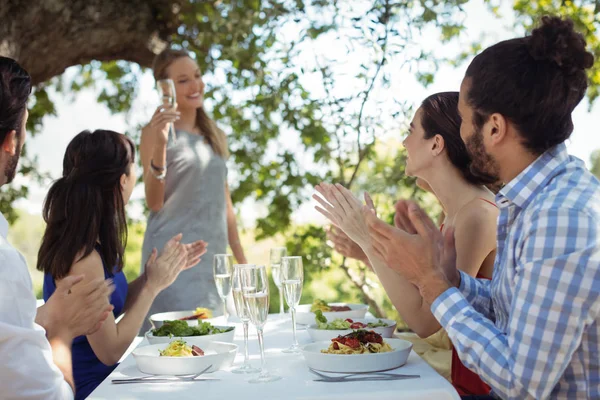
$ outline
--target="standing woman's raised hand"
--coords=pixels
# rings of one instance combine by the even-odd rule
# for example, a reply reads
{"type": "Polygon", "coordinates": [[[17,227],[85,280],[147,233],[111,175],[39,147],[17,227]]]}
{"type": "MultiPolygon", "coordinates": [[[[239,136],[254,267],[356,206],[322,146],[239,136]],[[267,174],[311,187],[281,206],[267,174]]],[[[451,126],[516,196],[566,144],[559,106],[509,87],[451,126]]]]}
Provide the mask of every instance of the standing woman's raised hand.
{"type": "Polygon", "coordinates": [[[166,144],[168,141],[169,130],[170,124],[174,122],[179,119],[180,114],[177,110],[176,105],[172,108],[167,109],[162,105],[157,108],[150,121],[149,124],[150,127],[154,133],[155,139],[158,143],[162,144],[166,144]]]}

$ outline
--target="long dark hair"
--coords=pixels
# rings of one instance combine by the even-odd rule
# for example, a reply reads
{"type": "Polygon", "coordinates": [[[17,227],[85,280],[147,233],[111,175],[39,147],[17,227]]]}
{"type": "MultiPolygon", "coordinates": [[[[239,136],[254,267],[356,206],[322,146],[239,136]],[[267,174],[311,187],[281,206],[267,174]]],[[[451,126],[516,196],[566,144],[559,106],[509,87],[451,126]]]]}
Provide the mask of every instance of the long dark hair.
{"type": "Polygon", "coordinates": [[[490,47],[475,57],[466,72],[466,77],[471,79],[469,91],[466,97],[467,103],[474,108],[473,123],[476,128],[481,128],[492,113],[499,113],[514,124],[523,140],[523,145],[535,154],[540,154],[569,138],[573,130],[571,113],[584,96],[588,79],[585,70],[593,66],[594,56],[587,51],[584,37],[575,31],[571,20],[557,17],[543,17],[540,26],[534,30],[530,36],[504,41],[490,47]]]}
{"type": "Polygon", "coordinates": [[[44,204],[43,217],[47,225],[38,255],[37,269],[51,275],[55,279],[61,279],[69,273],[72,264],[88,256],[99,241],[101,258],[108,267],[116,266],[118,272],[122,270],[124,249],[127,239],[127,226],[120,180],[123,174],[129,175],[135,153],[133,142],[127,136],[108,130],[98,130],[91,132],[86,130],[74,137],[67,148],[63,162],[63,176],[52,184],[44,204]]]}
{"type": "Polygon", "coordinates": [[[422,112],[421,123],[424,130],[424,139],[430,139],[438,135],[443,136],[446,152],[451,162],[461,173],[468,182],[477,185],[488,185],[496,182],[497,178],[490,175],[479,174],[475,175],[470,169],[471,159],[467,151],[465,144],[460,135],[461,118],[458,112],[458,106],[459,92],[442,92],[431,95],[422,102],[421,107],[422,112]]]}

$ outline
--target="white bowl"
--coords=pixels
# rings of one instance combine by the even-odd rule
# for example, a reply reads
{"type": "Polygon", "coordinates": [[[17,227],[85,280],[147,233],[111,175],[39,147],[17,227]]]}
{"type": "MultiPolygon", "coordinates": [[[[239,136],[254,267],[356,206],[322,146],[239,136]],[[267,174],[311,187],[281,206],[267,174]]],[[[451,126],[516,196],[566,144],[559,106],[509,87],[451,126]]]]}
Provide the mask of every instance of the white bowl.
{"type": "MultiPolygon", "coordinates": [[[[348,311],[322,312],[328,321],[338,318],[344,319],[349,318],[353,319],[358,318],[364,318],[368,309],[368,305],[362,304],[334,303],[328,303],[328,305],[337,306],[347,306],[352,309],[348,311]]],[[[298,324],[310,325],[315,324],[315,313],[310,311],[312,304],[303,304],[296,307],[296,320],[298,324]]]]}
{"type": "MultiPolygon", "coordinates": [[[[206,344],[213,341],[229,343],[233,343],[235,333],[235,327],[232,327],[233,329],[227,332],[217,334],[213,334],[198,336],[184,336],[180,338],[184,339],[184,340],[192,345],[192,344],[202,348],[206,344]]],[[[153,336],[151,329],[144,335],[150,344],[160,344],[164,343],[168,344],[174,339],[180,337],[158,336],[153,336]]],[[[228,328],[228,326],[214,326],[221,329],[228,328]]]]}
{"type": "MultiPolygon", "coordinates": [[[[213,365],[207,372],[213,372],[231,366],[234,360],[238,346],[231,343],[211,342],[201,348],[205,352],[205,356],[176,357],[159,356],[159,350],[164,350],[169,344],[158,344],[139,347],[132,352],[138,368],[143,373],[155,375],[188,375],[200,373],[210,365],[213,365]]],[[[186,341],[191,346],[191,341],[186,341]]]]}
{"type": "MultiPolygon", "coordinates": [[[[195,314],[195,310],[190,310],[188,311],[183,311],[167,312],[152,314],[149,319],[154,328],[158,328],[163,325],[164,321],[171,320],[178,320],[182,318],[191,316],[195,314]]],[[[198,326],[198,319],[194,319],[192,320],[186,320],[189,326],[198,326]]]]}
{"type": "MultiPolygon", "coordinates": [[[[307,330],[313,342],[327,341],[337,337],[340,335],[344,335],[353,331],[353,329],[337,330],[331,330],[319,329],[316,324],[314,324],[309,326],[307,330]]],[[[384,338],[392,338],[397,325],[396,321],[387,319],[381,319],[382,322],[387,323],[387,326],[372,328],[359,328],[378,333],[384,338]]],[[[354,322],[360,322],[364,323],[373,322],[378,322],[378,319],[354,319],[354,322]]],[[[331,323],[331,320],[327,321],[331,323]]]]}
{"type": "Polygon", "coordinates": [[[394,350],[390,352],[382,353],[356,354],[347,355],[329,354],[321,353],[321,350],[327,349],[332,341],[325,341],[308,344],[302,347],[302,353],[309,367],[313,369],[326,372],[349,373],[364,373],[388,370],[397,368],[405,364],[412,349],[412,343],[401,339],[387,339],[385,340],[394,350]]]}

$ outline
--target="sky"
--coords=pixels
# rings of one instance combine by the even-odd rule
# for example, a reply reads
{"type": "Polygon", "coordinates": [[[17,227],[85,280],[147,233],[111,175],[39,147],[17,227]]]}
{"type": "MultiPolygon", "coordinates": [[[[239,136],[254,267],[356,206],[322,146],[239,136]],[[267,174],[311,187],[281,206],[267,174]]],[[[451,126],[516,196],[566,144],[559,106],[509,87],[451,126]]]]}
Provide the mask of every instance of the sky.
{"type": "MultiPolygon", "coordinates": [[[[147,72],[140,81],[140,89],[131,109],[127,113],[114,115],[104,106],[97,103],[98,90],[87,89],[77,93],[74,100],[56,94],[52,95],[57,112],[57,116],[50,116],[45,118],[42,132],[33,138],[28,138],[28,151],[39,158],[39,166],[42,171],[47,172],[54,178],[59,177],[62,167],[62,159],[67,145],[76,134],[85,129],[107,129],[123,132],[139,123],[148,121],[158,103],[158,96],[155,90],[152,76],[147,72]]],[[[441,54],[455,54],[472,40],[479,38],[488,44],[516,36],[512,28],[511,9],[507,8],[500,10],[505,17],[499,20],[491,16],[481,1],[470,2],[466,8],[465,31],[462,39],[451,45],[440,46],[437,34],[433,31],[425,33],[420,42],[424,48],[436,49],[441,54]]],[[[442,66],[436,73],[435,82],[427,88],[422,87],[414,78],[414,72],[402,67],[392,77],[392,90],[407,94],[405,98],[417,105],[427,95],[435,92],[453,90],[457,91],[467,66],[466,64],[456,67],[442,66]]],[[[590,111],[588,102],[584,100],[576,109],[573,115],[575,129],[571,138],[567,143],[570,153],[588,162],[592,151],[600,148],[600,135],[596,131],[600,115],[600,107],[597,103],[590,111]]],[[[41,215],[42,204],[48,188],[32,184],[28,198],[19,200],[16,206],[30,213],[41,215]]],[[[266,208],[247,199],[238,209],[243,227],[251,227],[255,219],[266,212],[266,208]]],[[[313,209],[313,201],[307,201],[294,213],[293,218],[297,223],[312,222],[324,222],[323,218],[313,209]]],[[[317,41],[313,50],[318,53],[328,54],[337,47],[328,38],[317,41]]],[[[134,203],[128,207],[129,214],[134,217],[141,217],[141,208],[134,203]]],[[[143,198],[143,187],[137,187],[133,195],[134,200],[143,198]]],[[[395,133],[386,132],[383,140],[399,140],[395,133]]],[[[310,88],[310,81],[303,83],[310,88]]],[[[349,57],[361,57],[358,53],[349,57]]],[[[230,179],[235,179],[235,175],[230,175],[230,179]]],[[[408,121],[413,116],[407,115],[408,121]]],[[[24,179],[18,177],[17,182],[24,179]]],[[[230,182],[234,187],[236,182],[230,182]]]]}

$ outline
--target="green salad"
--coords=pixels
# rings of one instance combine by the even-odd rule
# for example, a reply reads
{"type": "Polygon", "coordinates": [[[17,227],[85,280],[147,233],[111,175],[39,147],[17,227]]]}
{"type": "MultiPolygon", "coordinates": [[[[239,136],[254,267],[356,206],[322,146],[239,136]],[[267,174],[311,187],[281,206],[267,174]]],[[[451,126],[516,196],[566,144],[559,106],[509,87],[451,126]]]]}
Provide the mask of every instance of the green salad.
{"type": "Polygon", "coordinates": [[[323,314],[321,310],[315,310],[315,319],[318,329],[329,330],[361,329],[368,328],[385,327],[389,324],[380,319],[376,322],[372,322],[366,323],[356,322],[349,318],[347,319],[336,318],[329,323],[327,319],[323,314]]]}
{"type": "Polygon", "coordinates": [[[200,336],[216,334],[228,332],[234,329],[233,327],[228,327],[224,329],[218,328],[207,322],[200,322],[199,320],[198,326],[189,326],[186,321],[176,320],[171,321],[164,321],[163,325],[159,328],[151,331],[154,336],[161,337],[170,337],[174,336],[178,337],[193,336],[200,336]]]}

